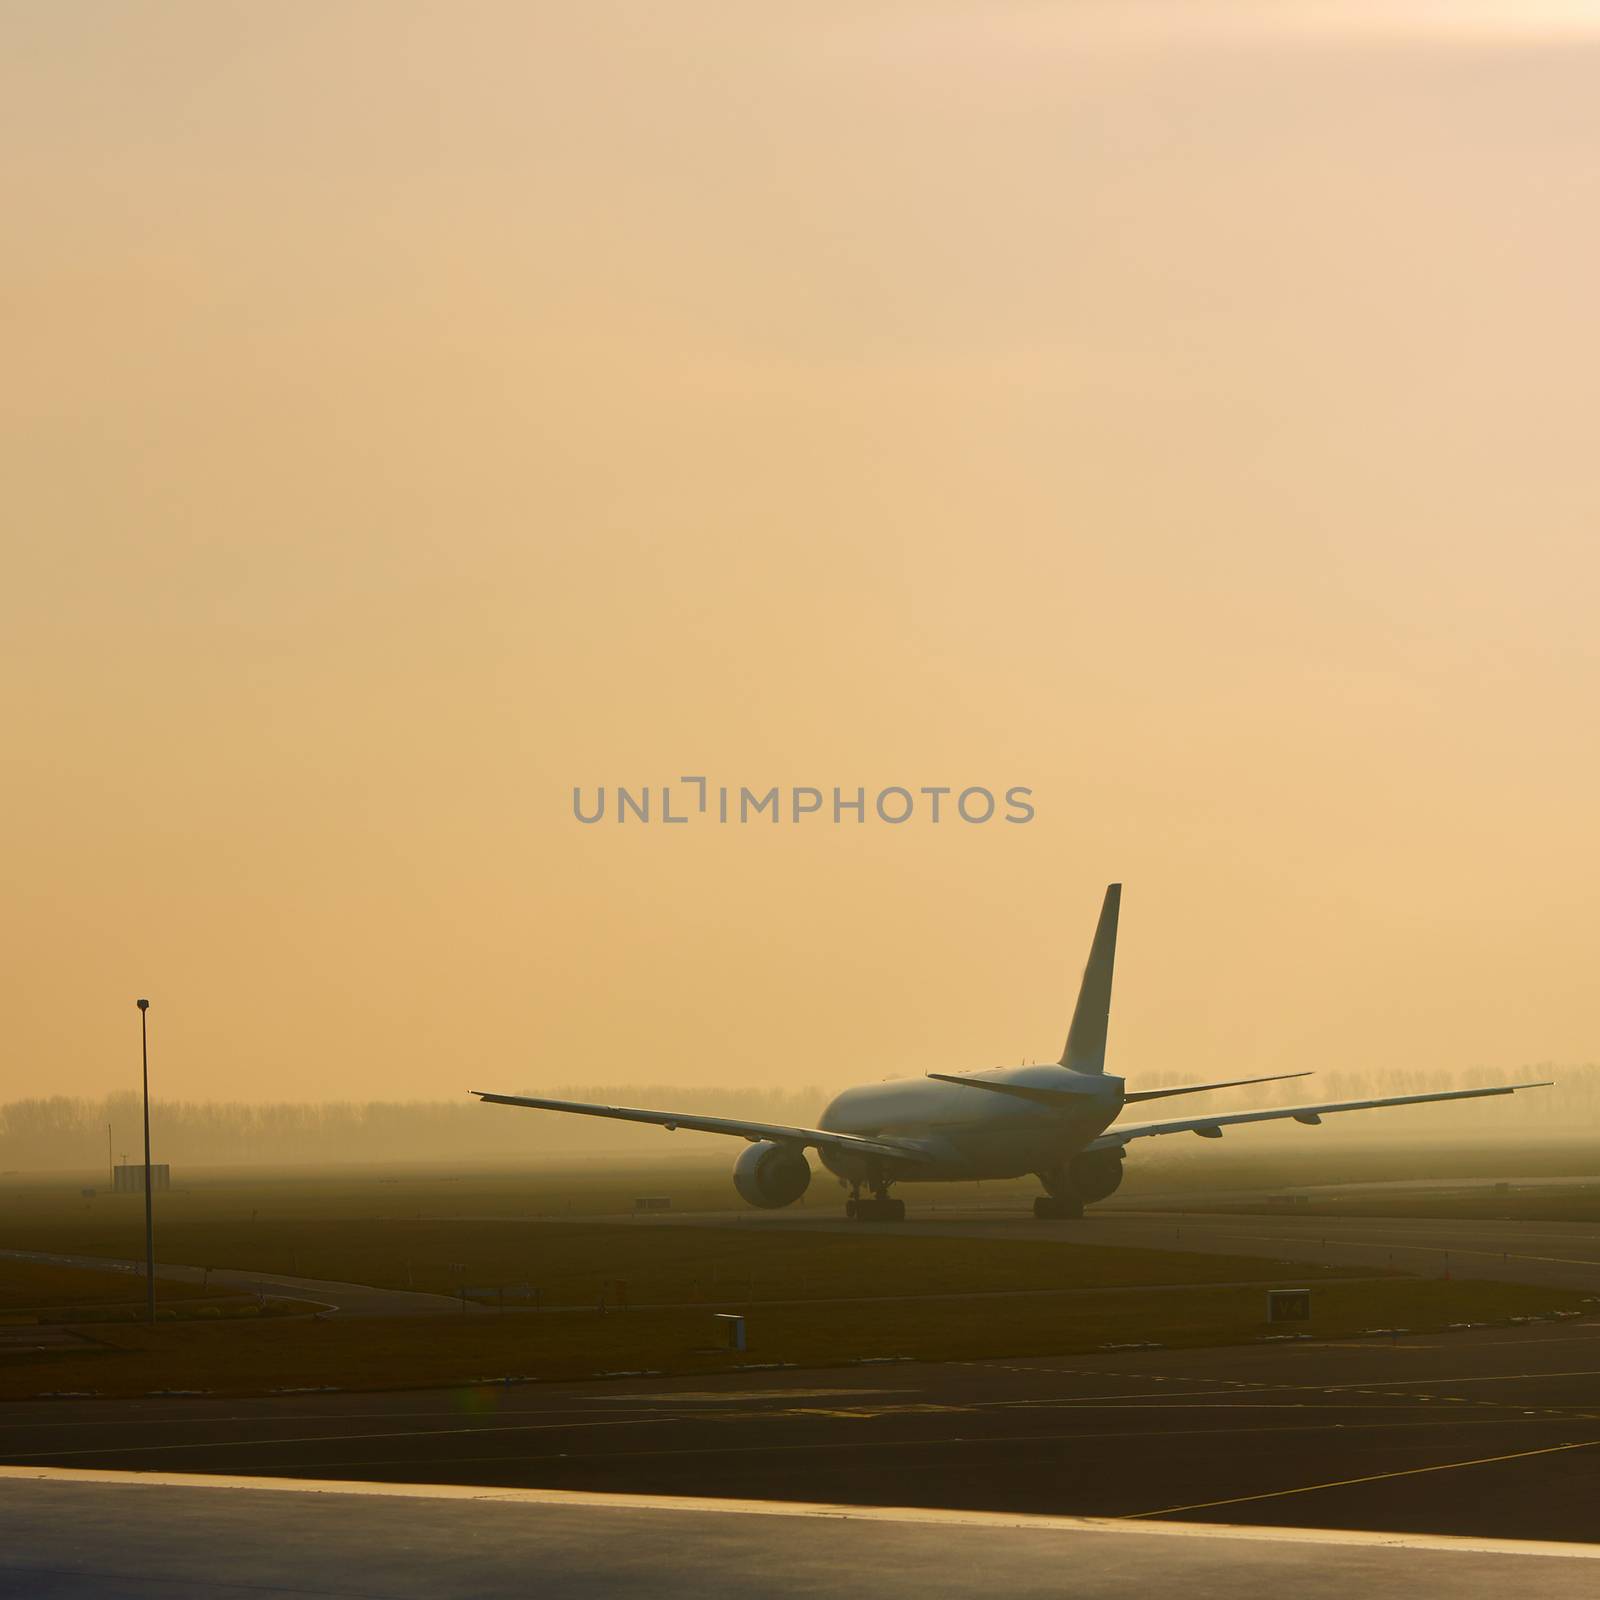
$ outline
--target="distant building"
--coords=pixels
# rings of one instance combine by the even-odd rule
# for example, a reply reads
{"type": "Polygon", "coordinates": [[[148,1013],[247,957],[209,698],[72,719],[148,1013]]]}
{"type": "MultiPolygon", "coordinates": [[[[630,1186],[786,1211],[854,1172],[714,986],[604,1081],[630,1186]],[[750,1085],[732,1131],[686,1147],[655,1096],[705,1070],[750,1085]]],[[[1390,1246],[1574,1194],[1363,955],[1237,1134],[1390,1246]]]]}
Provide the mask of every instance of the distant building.
{"type": "MultiPolygon", "coordinates": [[[[144,1164],[118,1164],[113,1168],[114,1192],[144,1193],[144,1164]]],[[[171,1186],[170,1164],[151,1164],[152,1186],[154,1190],[169,1190],[171,1186]]]]}

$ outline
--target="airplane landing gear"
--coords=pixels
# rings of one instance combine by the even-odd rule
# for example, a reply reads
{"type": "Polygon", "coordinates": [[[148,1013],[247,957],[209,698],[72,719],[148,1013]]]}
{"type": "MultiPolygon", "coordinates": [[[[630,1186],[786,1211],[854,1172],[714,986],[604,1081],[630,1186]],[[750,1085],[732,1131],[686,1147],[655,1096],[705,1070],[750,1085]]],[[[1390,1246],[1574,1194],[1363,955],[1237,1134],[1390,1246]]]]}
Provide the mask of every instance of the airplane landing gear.
{"type": "Polygon", "coordinates": [[[1035,1198],[1033,1205],[1035,1219],[1046,1220],[1082,1219],[1084,1213],[1084,1204],[1076,1198],[1062,1198],[1047,1196],[1035,1198]]]}
{"type": "Polygon", "coordinates": [[[905,1205],[903,1201],[892,1199],[888,1191],[888,1184],[875,1182],[872,1196],[868,1198],[861,1197],[859,1184],[852,1185],[852,1194],[845,1207],[847,1218],[857,1221],[905,1221],[905,1205]]]}

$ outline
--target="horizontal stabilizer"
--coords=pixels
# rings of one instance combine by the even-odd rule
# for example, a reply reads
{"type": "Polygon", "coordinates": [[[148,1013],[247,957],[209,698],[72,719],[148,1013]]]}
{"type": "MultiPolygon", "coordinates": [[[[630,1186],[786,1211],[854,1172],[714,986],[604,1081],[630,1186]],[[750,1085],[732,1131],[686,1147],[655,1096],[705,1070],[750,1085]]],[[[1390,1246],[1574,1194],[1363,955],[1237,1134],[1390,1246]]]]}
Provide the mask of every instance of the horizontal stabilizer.
{"type": "Polygon", "coordinates": [[[1129,1103],[1206,1092],[1228,1088],[1296,1078],[1313,1075],[1308,1071],[1247,1079],[1171,1088],[1129,1092],[1125,1093],[1124,1102],[1129,1103]]]}
{"type": "Polygon", "coordinates": [[[1097,1091],[1090,1085],[1067,1087],[1039,1087],[943,1073],[928,1073],[929,1078],[1010,1096],[1066,1110],[1087,1095],[1094,1095],[1097,1091]]]}

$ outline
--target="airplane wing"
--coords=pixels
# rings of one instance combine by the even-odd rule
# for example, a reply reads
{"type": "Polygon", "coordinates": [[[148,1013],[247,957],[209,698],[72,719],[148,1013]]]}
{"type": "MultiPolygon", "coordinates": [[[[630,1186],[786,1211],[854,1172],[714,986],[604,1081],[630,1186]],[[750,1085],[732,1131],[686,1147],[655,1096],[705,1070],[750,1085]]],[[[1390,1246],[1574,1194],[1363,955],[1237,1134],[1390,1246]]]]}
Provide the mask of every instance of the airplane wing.
{"type": "Polygon", "coordinates": [[[932,1160],[932,1155],[914,1142],[882,1137],[872,1138],[814,1129],[672,1112],[545,1098],[508,1096],[472,1090],[483,1102],[618,1119],[660,1126],[672,1132],[680,1128],[741,1137],[751,1142],[770,1140],[806,1147],[829,1148],[907,1160],[932,1160]]]}
{"type": "Polygon", "coordinates": [[[1550,1086],[1548,1081],[1488,1088],[1451,1091],[1200,1116],[1184,1119],[1113,1127],[1085,1148],[1092,1150],[1117,1148],[1134,1139],[1181,1132],[1192,1132],[1206,1138],[1220,1138],[1223,1126],[1281,1119],[1291,1119],[1309,1125],[1318,1124],[1324,1115],[1365,1109],[1511,1094],[1521,1089],[1550,1086]]]}

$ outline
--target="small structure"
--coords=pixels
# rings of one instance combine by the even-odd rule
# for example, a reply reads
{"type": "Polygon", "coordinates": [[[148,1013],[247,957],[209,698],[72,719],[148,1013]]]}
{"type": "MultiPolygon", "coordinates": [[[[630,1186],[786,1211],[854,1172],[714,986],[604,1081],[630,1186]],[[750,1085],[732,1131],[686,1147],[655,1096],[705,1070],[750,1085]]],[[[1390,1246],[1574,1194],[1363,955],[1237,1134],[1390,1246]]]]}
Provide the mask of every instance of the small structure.
{"type": "MultiPolygon", "coordinates": [[[[128,1163],[115,1166],[113,1173],[113,1188],[116,1193],[143,1193],[145,1169],[143,1163],[128,1163]]],[[[152,1189],[156,1191],[170,1190],[171,1185],[170,1164],[153,1164],[150,1169],[152,1189]]]]}
{"type": "Polygon", "coordinates": [[[746,1334],[745,1319],[743,1315],[730,1313],[714,1313],[714,1319],[725,1333],[725,1348],[731,1351],[742,1352],[746,1351],[746,1334]]]}
{"type": "Polygon", "coordinates": [[[649,1196],[647,1197],[636,1197],[633,1202],[633,1209],[634,1213],[657,1212],[671,1210],[671,1202],[670,1197],[660,1196],[649,1196]]]}
{"type": "Polygon", "coordinates": [[[1268,1322],[1309,1322],[1311,1318],[1311,1291],[1307,1289],[1274,1289],[1267,1292],[1268,1322]]]}

